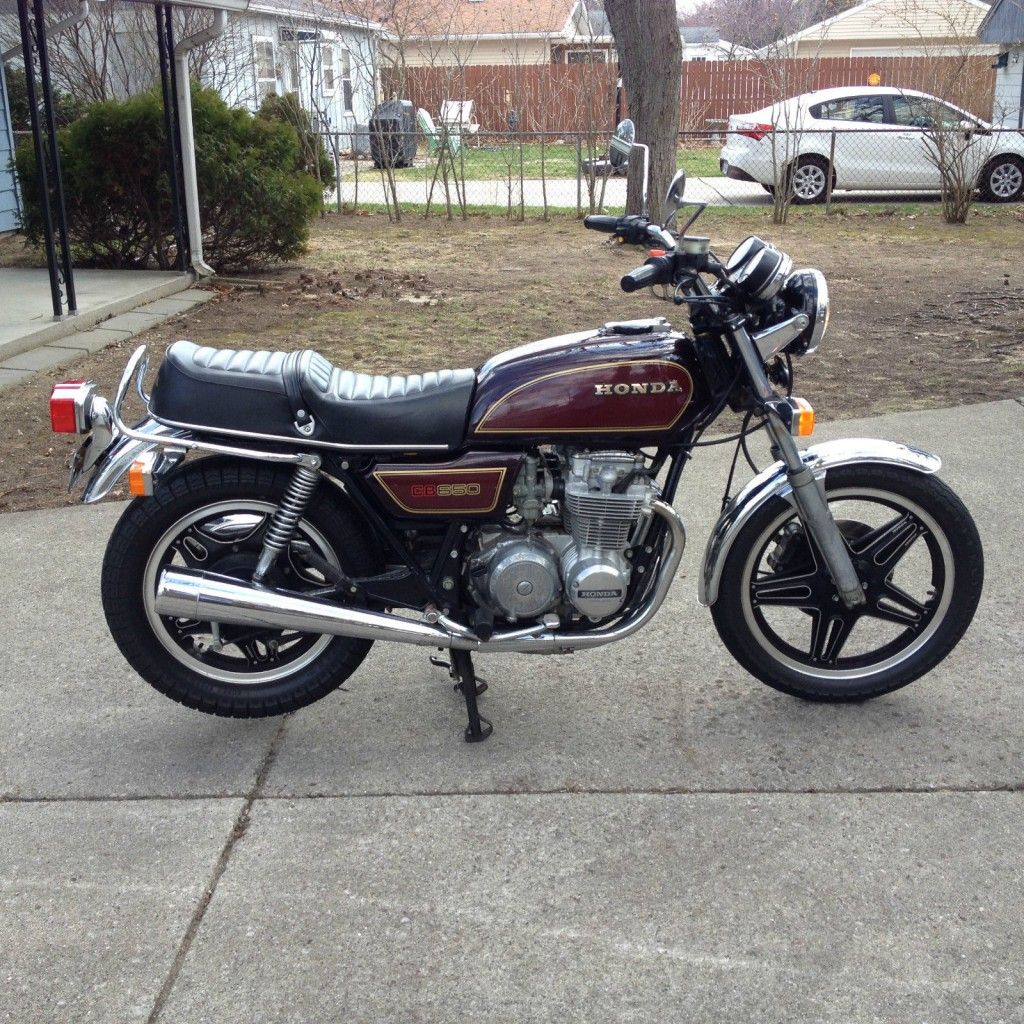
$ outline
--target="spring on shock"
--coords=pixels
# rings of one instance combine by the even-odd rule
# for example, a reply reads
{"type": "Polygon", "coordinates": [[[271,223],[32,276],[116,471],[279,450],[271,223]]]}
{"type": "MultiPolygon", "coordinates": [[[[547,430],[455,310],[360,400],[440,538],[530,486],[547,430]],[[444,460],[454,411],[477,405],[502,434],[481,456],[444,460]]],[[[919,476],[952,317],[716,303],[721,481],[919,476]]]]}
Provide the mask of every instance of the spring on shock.
{"type": "Polygon", "coordinates": [[[319,482],[319,471],[300,465],[295,468],[291,479],[266,531],[260,556],[254,575],[255,582],[262,580],[278,556],[292,540],[295,530],[319,482]]]}

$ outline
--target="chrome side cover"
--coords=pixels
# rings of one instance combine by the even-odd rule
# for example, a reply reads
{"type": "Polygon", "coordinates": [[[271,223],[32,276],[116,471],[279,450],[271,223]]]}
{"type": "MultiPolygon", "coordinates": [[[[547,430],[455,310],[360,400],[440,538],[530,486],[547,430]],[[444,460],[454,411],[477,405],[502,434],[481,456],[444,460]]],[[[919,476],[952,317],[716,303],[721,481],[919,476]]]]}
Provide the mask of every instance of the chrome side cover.
{"type": "MultiPolygon", "coordinates": [[[[720,581],[726,559],[738,533],[758,509],[773,497],[789,499],[792,492],[784,464],[776,462],[750,481],[729,503],[708,540],[699,584],[698,597],[701,605],[710,606],[717,601],[720,581]]],[[[801,453],[802,460],[818,479],[824,479],[828,469],[863,462],[902,466],[911,471],[932,474],[941,469],[941,460],[935,455],[891,441],[876,439],[843,439],[814,446],[801,453]]]]}

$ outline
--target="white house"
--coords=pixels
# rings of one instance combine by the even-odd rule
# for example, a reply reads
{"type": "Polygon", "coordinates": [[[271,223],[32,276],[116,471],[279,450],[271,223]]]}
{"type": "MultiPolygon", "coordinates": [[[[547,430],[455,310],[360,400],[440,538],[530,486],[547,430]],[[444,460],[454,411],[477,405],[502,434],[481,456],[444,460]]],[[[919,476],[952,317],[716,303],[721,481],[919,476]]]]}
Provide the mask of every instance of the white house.
{"type": "Polygon", "coordinates": [[[679,29],[682,48],[682,58],[684,62],[702,62],[741,59],[745,59],[753,56],[753,51],[740,45],[721,38],[718,30],[711,27],[697,27],[680,25],[679,29]]]}
{"type": "Polygon", "coordinates": [[[297,93],[304,108],[310,112],[319,128],[344,132],[366,127],[377,97],[378,51],[383,29],[379,24],[344,12],[341,5],[315,0],[251,0],[247,11],[233,15],[204,75],[207,83],[215,85],[229,103],[256,110],[266,95],[297,93]]]}
{"type": "Polygon", "coordinates": [[[982,53],[993,52],[992,47],[975,41],[976,33],[990,6],[983,0],[864,0],[845,11],[793,33],[762,49],[759,53],[798,57],[880,57],[956,55],[972,50],[982,53]]]}
{"type": "Polygon", "coordinates": [[[996,75],[993,123],[1024,131],[1024,0],[995,0],[990,11],[980,26],[978,36],[983,43],[997,46],[999,51],[996,61],[996,75]]]}

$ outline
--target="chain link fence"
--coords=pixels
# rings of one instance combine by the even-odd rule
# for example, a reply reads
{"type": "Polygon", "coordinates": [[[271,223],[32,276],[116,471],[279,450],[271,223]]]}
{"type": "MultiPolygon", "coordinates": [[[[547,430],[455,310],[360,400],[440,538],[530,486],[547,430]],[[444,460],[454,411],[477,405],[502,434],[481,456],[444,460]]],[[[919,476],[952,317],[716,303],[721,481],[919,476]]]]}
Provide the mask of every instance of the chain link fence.
{"type": "MultiPolygon", "coordinates": [[[[966,124],[896,125],[819,129],[782,129],[763,124],[722,125],[679,135],[677,162],[688,174],[687,198],[718,206],[832,203],[848,199],[863,201],[920,201],[954,191],[1002,202],[1024,199],[1024,134],[1014,129],[988,129],[966,124]]],[[[477,131],[471,134],[442,128],[431,134],[322,133],[336,166],[339,186],[327,201],[340,211],[405,212],[447,217],[483,212],[518,219],[528,216],[581,215],[599,211],[620,212],[625,206],[627,166],[608,151],[608,135],[477,131]]]]}

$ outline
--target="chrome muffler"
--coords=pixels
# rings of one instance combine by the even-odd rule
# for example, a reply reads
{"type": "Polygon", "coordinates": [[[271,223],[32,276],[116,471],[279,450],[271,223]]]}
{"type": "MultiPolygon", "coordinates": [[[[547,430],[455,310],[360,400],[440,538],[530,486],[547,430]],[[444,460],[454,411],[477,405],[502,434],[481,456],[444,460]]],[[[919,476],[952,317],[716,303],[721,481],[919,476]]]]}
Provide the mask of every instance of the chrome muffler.
{"type": "Polygon", "coordinates": [[[669,529],[669,541],[648,601],[635,612],[606,629],[582,634],[554,633],[542,625],[498,633],[485,642],[464,626],[442,616],[433,623],[392,614],[343,607],[321,600],[287,594],[204,571],[173,568],[162,570],[157,586],[153,610],[161,616],[270,629],[325,634],[486,653],[561,653],[601,646],[627,637],[647,624],[661,606],[675,577],[685,546],[686,536],[682,521],[671,505],[656,499],[651,505],[651,511],[665,520],[669,529]]]}

